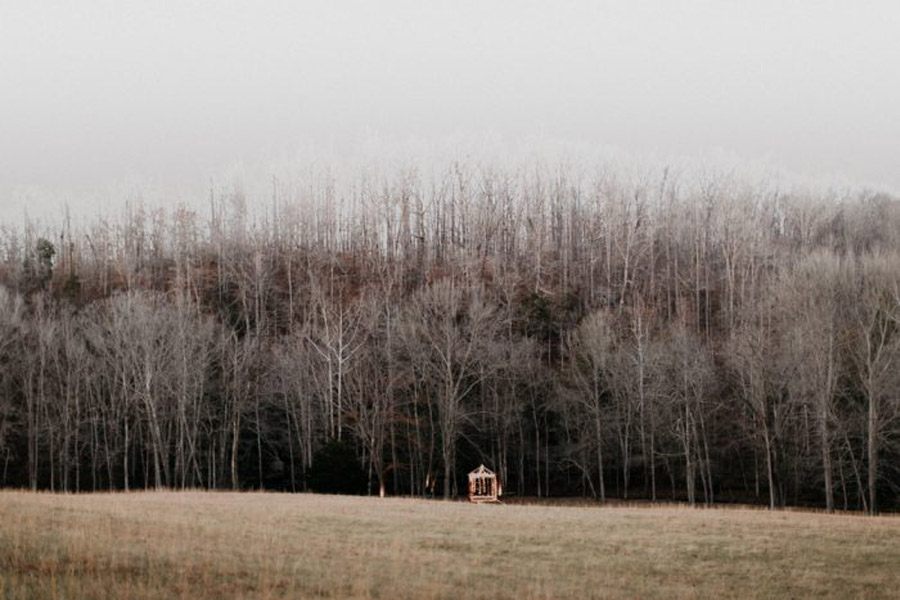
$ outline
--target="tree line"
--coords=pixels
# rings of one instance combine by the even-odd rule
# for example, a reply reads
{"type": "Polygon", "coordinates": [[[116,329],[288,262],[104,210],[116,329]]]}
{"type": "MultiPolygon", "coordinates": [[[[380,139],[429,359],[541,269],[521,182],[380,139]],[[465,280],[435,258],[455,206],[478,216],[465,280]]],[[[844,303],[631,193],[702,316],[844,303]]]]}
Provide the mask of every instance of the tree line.
{"type": "Polygon", "coordinates": [[[563,167],[494,168],[456,164],[427,176],[411,169],[379,174],[364,172],[350,182],[324,176],[305,183],[273,181],[271,197],[249,199],[239,186],[211,188],[207,208],[150,209],[140,205],[78,226],[2,225],[0,233],[0,485],[64,491],[151,488],[261,488],[297,491],[350,482],[362,493],[456,496],[468,470],[483,462],[497,471],[506,495],[577,495],[706,503],[733,501],[879,512],[900,505],[900,201],[885,194],[783,191],[721,175],[686,180],[667,171],[632,175],[607,168],[589,176],[563,167]]]}

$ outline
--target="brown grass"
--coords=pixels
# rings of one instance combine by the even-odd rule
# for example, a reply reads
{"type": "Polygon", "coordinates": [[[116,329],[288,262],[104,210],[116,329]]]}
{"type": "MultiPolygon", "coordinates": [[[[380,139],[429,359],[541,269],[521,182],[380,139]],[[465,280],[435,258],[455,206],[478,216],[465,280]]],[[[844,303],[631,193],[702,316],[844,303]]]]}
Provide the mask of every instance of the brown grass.
{"type": "Polygon", "coordinates": [[[250,493],[172,492],[64,496],[0,491],[0,598],[286,598],[309,597],[387,598],[738,597],[896,597],[900,592],[900,519],[744,510],[697,510],[673,507],[492,506],[417,500],[250,493]]]}

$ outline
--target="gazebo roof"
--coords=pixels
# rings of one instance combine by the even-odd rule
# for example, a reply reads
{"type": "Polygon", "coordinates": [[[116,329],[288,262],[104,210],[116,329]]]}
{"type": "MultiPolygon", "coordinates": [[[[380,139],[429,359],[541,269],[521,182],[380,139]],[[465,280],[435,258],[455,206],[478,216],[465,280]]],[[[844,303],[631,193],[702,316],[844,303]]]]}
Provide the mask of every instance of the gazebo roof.
{"type": "Polygon", "coordinates": [[[482,464],[480,466],[468,474],[470,477],[483,476],[493,476],[494,472],[487,468],[482,464]]]}

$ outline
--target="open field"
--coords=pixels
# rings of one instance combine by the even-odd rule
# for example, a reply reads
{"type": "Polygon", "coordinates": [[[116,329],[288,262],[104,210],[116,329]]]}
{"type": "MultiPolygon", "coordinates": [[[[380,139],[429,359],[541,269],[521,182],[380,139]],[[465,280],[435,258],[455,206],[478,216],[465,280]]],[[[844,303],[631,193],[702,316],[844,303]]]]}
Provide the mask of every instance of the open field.
{"type": "Polygon", "coordinates": [[[308,495],[200,492],[156,492],[67,496],[0,491],[0,598],[214,598],[226,596],[270,598],[293,597],[419,598],[604,597],[895,597],[900,587],[900,519],[734,509],[697,510],[669,507],[492,506],[417,500],[308,495]]]}

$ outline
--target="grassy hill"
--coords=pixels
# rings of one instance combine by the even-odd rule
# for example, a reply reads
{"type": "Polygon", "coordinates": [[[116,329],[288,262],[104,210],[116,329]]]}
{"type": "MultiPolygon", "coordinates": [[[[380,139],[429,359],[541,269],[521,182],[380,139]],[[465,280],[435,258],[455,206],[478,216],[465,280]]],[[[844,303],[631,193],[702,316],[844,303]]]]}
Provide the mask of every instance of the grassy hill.
{"type": "Polygon", "coordinates": [[[733,509],[691,509],[676,507],[509,505],[471,505],[467,503],[337,496],[204,492],[151,492],[124,494],[64,495],[0,492],[0,598],[99,598],[342,597],[362,598],[683,597],[896,597],[900,585],[900,518],[733,509]]]}

